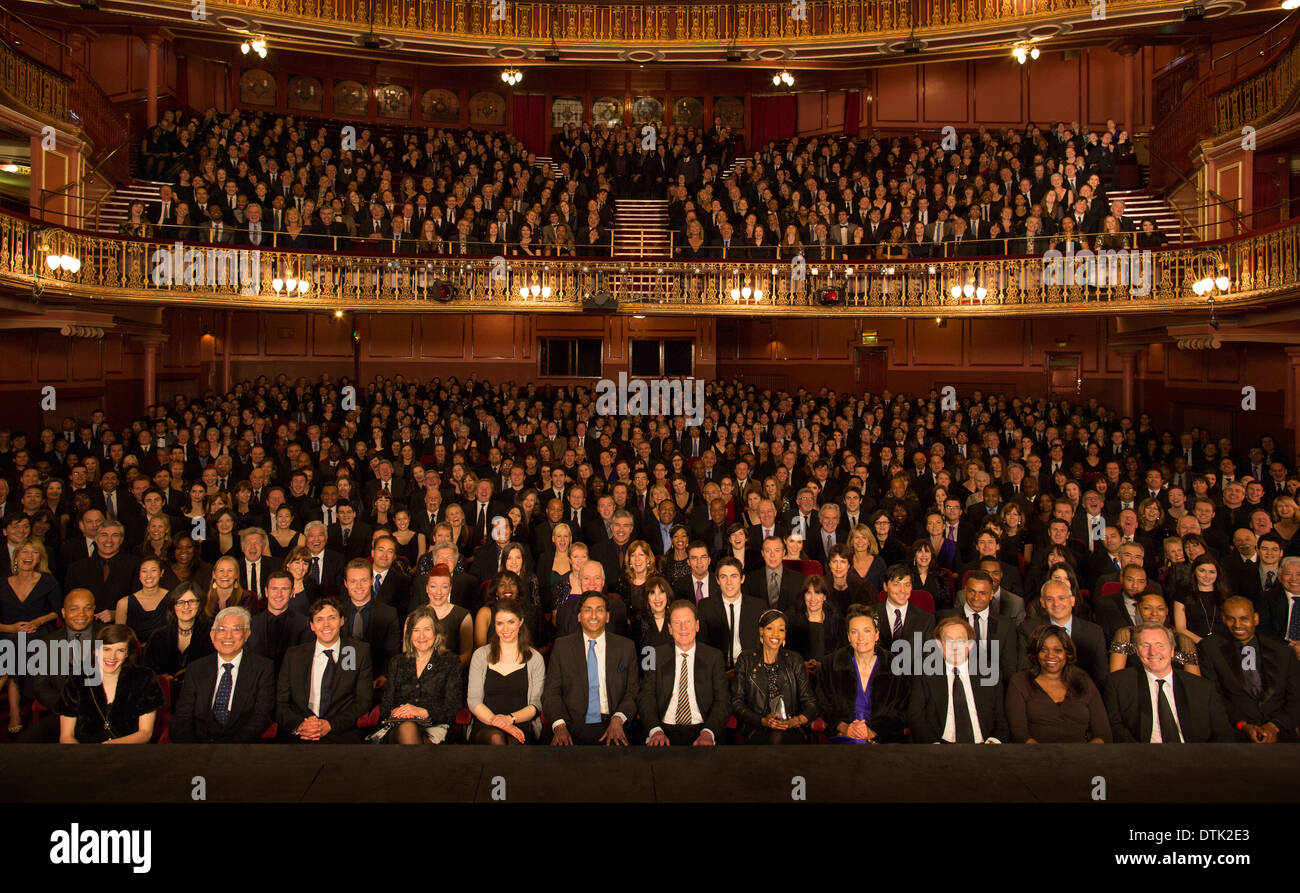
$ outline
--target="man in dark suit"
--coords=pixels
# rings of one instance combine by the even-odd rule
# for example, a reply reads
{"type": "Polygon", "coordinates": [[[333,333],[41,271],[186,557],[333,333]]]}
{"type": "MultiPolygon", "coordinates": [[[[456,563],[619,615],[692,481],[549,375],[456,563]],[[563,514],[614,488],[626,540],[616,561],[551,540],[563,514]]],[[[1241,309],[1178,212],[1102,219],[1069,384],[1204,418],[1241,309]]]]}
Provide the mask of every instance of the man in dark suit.
{"type": "MultiPolygon", "coordinates": [[[[556,635],[571,635],[581,631],[581,610],[583,603],[583,598],[573,597],[557,605],[553,615],[556,635]]],[[[606,627],[614,634],[626,637],[630,632],[627,605],[619,598],[608,598],[607,603],[606,627]]],[[[588,560],[583,566],[580,572],[580,584],[584,593],[593,592],[607,592],[608,588],[603,566],[599,562],[588,560]]]]}
{"type": "Polygon", "coordinates": [[[1174,667],[1172,661],[1175,645],[1174,631],[1158,623],[1143,623],[1134,633],[1134,644],[1142,665],[1110,674],[1104,696],[1111,723],[1114,741],[1118,743],[1181,743],[1228,742],[1234,739],[1224,706],[1211,682],[1174,667]]]}
{"type": "Polygon", "coordinates": [[[912,741],[918,743],[999,743],[1009,740],[1010,734],[1005,712],[1002,686],[995,677],[996,669],[969,658],[976,645],[970,625],[959,616],[951,616],[939,621],[935,629],[935,636],[943,655],[943,673],[925,673],[913,680],[908,713],[912,741]]]}
{"type": "Polygon", "coordinates": [[[281,570],[270,574],[264,585],[266,596],[265,609],[253,615],[246,650],[271,660],[276,674],[280,669],[284,655],[288,648],[308,642],[312,639],[307,617],[309,606],[296,604],[293,595],[293,579],[288,572],[281,570]]]}
{"type": "MultiPolygon", "coordinates": [[[[382,535],[375,540],[370,555],[368,570],[373,572],[373,578],[367,581],[376,600],[390,606],[396,613],[399,624],[408,612],[412,590],[410,577],[396,563],[397,543],[391,536],[382,535]]],[[[377,675],[381,677],[387,672],[387,665],[375,664],[379,667],[377,675]]],[[[354,559],[347,567],[355,566],[358,560],[354,559]]],[[[378,660],[379,656],[372,651],[372,659],[378,660]]],[[[366,559],[360,559],[364,564],[366,559]]]]}
{"type": "Polygon", "coordinates": [[[805,579],[801,573],[784,567],[785,548],[780,539],[773,537],[763,541],[760,552],[764,565],[748,575],[745,581],[745,595],[762,601],[767,608],[775,608],[785,611],[791,610],[796,604],[805,579]]]}
{"type": "Polygon", "coordinates": [[[472,548],[476,548],[490,541],[493,518],[505,515],[508,507],[493,498],[493,489],[490,481],[480,480],[477,485],[476,498],[462,503],[466,521],[472,531],[470,542],[472,548]]]}
{"type": "Polygon", "coordinates": [[[1075,646],[1078,664],[1093,680],[1101,691],[1109,674],[1109,655],[1108,642],[1099,625],[1078,617],[1074,616],[1075,598],[1069,585],[1059,581],[1049,581],[1042,586],[1040,602],[1046,616],[1030,617],[1019,625],[1021,655],[1020,660],[1021,668],[1029,666],[1029,657],[1026,651],[1029,638],[1034,630],[1049,623],[1064,629],[1075,646]]]}
{"type": "Polygon", "coordinates": [[[67,649],[68,664],[47,664],[47,673],[30,673],[35,698],[47,711],[35,724],[24,730],[17,743],[58,743],[60,731],[60,716],[56,709],[72,673],[53,675],[56,669],[73,671],[80,665],[87,674],[94,659],[95,638],[102,625],[94,620],[94,594],[85,588],[71,590],[64,596],[60,612],[64,622],[62,627],[49,630],[42,638],[52,656],[60,649],[67,649]]]}
{"type": "Polygon", "coordinates": [[[337,506],[339,522],[330,528],[327,544],[328,549],[341,555],[346,561],[367,555],[370,551],[372,530],[369,525],[356,517],[356,511],[350,500],[340,500],[337,506]]]}
{"type": "Polygon", "coordinates": [[[275,707],[274,669],[272,661],[244,648],[250,633],[251,616],[245,608],[234,606],[218,612],[209,634],[216,652],[188,664],[185,680],[169,723],[171,740],[178,743],[252,743],[258,741],[271,722],[275,707]]]}
{"type": "Polygon", "coordinates": [[[1018,631],[1009,617],[995,613],[991,607],[994,585],[987,572],[976,570],[968,575],[964,588],[957,593],[955,608],[939,612],[939,621],[953,616],[963,620],[972,627],[972,635],[983,658],[987,646],[990,657],[995,658],[1000,670],[1000,682],[1003,686],[1020,665],[1020,641],[1018,631]]]}
{"type": "Polygon", "coordinates": [[[343,638],[344,614],[340,601],[326,597],[313,604],[310,620],[314,641],[290,648],[286,653],[278,684],[276,717],[280,739],[333,743],[359,743],[360,735],[356,727],[357,720],[371,709],[374,692],[369,644],[343,638]]]}
{"type": "Polygon", "coordinates": [[[312,580],[327,594],[334,594],[341,585],[343,569],[346,562],[341,554],[327,548],[329,537],[329,529],[323,521],[312,521],[305,528],[304,535],[309,553],[309,568],[308,577],[312,580]]]}
{"type": "Polygon", "coordinates": [[[589,744],[626,745],[628,740],[623,726],[636,714],[639,674],[635,645],[631,640],[606,631],[608,616],[607,597],[601,592],[588,592],[583,597],[579,613],[581,633],[559,637],[554,643],[543,695],[543,709],[551,723],[553,745],[589,744]]]}
{"type": "MultiPolygon", "coordinates": [[[[389,659],[402,649],[401,623],[394,608],[375,596],[382,588],[373,585],[370,563],[364,559],[353,559],[345,568],[344,583],[347,600],[344,604],[344,627],[352,641],[365,641],[370,647],[372,666],[378,669],[373,678],[377,689],[385,685],[389,659]]],[[[376,582],[380,578],[377,572],[373,578],[376,582]]]]}
{"type": "Polygon", "coordinates": [[[711,647],[720,651],[724,657],[724,665],[729,673],[741,652],[756,647],[758,638],[758,619],[766,608],[766,601],[743,595],[744,571],[739,561],[730,556],[720,560],[715,569],[715,577],[720,591],[718,596],[704,599],[699,606],[703,640],[711,647]]]}
{"type": "Polygon", "coordinates": [[[648,728],[646,744],[653,746],[674,745],[712,745],[718,743],[731,708],[722,652],[698,641],[700,626],[697,607],[692,600],[678,600],[669,605],[669,626],[674,644],[661,646],[655,650],[653,663],[642,682],[639,702],[642,724],[648,728]]]}
{"type": "Polygon", "coordinates": [[[250,527],[240,531],[241,555],[238,560],[239,564],[240,581],[245,591],[255,594],[259,610],[263,603],[265,583],[270,574],[280,569],[280,560],[269,555],[269,538],[262,528],[250,527]]]}
{"type": "Polygon", "coordinates": [[[935,623],[934,615],[916,605],[911,605],[912,579],[910,568],[901,563],[888,567],[885,576],[886,601],[874,605],[881,647],[888,651],[896,640],[902,640],[916,649],[932,637],[935,623]]]}
{"type": "Polygon", "coordinates": [[[758,511],[760,522],[747,528],[749,544],[761,544],[770,537],[775,536],[782,540],[790,534],[790,526],[779,520],[775,505],[769,500],[764,499],[760,502],[758,511]]]}
{"type": "MultiPolygon", "coordinates": [[[[73,534],[61,543],[58,553],[57,576],[62,583],[68,581],[70,569],[76,562],[93,556],[96,550],[95,542],[98,529],[105,519],[103,509],[93,507],[83,511],[77,521],[78,533],[73,534]]],[[[68,591],[66,584],[63,590],[68,591]]]]}
{"type": "Polygon", "coordinates": [[[1255,743],[1296,742],[1300,718],[1300,660],[1285,643],[1259,631],[1259,615],[1248,599],[1240,595],[1227,598],[1221,607],[1221,614],[1230,636],[1210,636],[1202,640],[1199,649],[1204,677],[1213,684],[1226,709],[1230,723],[1237,732],[1237,739],[1255,743]]]}
{"type": "Polygon", "coordinates": [[[720,590],[710,570],[710,558],[709,551],[705,544],[697,540],[688,544],[687,559],[691,574],[678,580],[674,587],[674,599],[688,600],[698,606],[704,599],[720,595],[720,590]]]}
{"type": "Polygon", "coordinates": [[[1120,592],[1094,598],[1093,603],[1094,614],[1107,642],[1113,641],[1115,632],[1124,627],[1131,627],[1141,622],[1141,616],[1138,610],[1138,603],[1142,594],[1153,590],[1149,585],[1146,573],[1140,564],[1134,563],[1125,565],[1121,582],[1122,587],[1120,592]]]}
{"type": "Polygon", "coordinates": [[[377,477],[367,482],[364,491],[366,505],[373,506],[375,497],[379,492],[386,492],[391,496],[395,505],[406,505],[406,492],[405,483],[399,478],[394,477],[392,462],[386,459],[380,462],[377,472],[377,477]]]}
{"type": "Polygon", "coordinates": [[[139,589],[138,573],[139,558],[123,551],[124,527],[119,521],[107,521],[100,525],[96,534],[96,555],[73,562],[64,585],[65,591],[80,588],[88,589],[95,595],[95,619],[105,623],[113,623],[118,601],[139,589]]]}

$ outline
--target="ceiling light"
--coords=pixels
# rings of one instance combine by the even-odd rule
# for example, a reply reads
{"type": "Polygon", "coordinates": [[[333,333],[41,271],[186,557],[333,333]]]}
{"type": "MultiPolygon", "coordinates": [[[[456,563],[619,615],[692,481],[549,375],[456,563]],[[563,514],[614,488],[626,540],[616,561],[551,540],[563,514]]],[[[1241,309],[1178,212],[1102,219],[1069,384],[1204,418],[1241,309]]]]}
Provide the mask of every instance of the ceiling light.
{"type": "Polygon", "coordinates": [[[523,76],[522,72],[515,68],[511,67],[502,71],[501,76],[501,80],[508,85],[513,87],[522,81],[523,76]]]}
{"type": "Polygon", "coordinates": [[[792,87],[795,81],[794,76],[787,70],[782,71],[773,75],[772,81],[774,86],[781,86],[792,87]]]}
{"type": "Polygon", "coordinates": [[[1294,10],[1300,8],[1300,0],[1282,0],[1281,7],[1284,10],[1294,10]]]}
{"type": "Polygon", "coordinates": [[[1040,55],[1040,50],[1036,47],[1032,47],[1029,54],[1032,60],[1037,60],[1040,55]]]}

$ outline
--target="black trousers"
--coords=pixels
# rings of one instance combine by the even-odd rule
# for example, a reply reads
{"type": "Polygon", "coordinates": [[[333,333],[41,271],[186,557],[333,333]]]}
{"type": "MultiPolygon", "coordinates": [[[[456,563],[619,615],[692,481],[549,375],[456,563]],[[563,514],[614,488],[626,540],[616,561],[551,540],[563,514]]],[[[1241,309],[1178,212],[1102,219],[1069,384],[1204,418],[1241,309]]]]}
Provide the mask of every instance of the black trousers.
{"type": "Polygon", "coordinates": [[[575,744],[582,745],[594,745],[603,744],[600,740],[607,730],[611,716],[607,714],[602,714],[600,722],[596,723],[583,723],[569,726],[568,730],[575,744]]]}
{"type": "Polygon", "coordinates": [[[704,724],[680,725],[663,723],[660,727],[672,746],[692,746],[704,728],[704,724]]]}

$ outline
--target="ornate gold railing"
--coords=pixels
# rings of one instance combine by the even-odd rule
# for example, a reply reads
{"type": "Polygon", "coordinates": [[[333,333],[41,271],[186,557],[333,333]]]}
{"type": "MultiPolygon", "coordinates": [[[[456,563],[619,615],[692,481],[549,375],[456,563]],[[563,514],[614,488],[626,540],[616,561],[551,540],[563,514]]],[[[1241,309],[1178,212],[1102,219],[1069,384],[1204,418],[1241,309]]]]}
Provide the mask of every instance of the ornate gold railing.
{"type": "MultiPolygon", "coordinates": [[[[563,44],[621,43],[716,43],[734,38],[748,44],[904,32],[915,25],[930,32],[1001,22],[1024,24],[1067,16],[1090,17],[1093,7],[1091,0],[806,0],[802,18],[792,14],[797,5],[788,0],[762,0],[758,2],[604,2],[576,3],[503,0],[336,0],[208,0],[208,16],[228,11],[270,18],[301,20],[365,31],[371,27],[371,4],[376,33],[417,33],[422,36],[507,40],[516,44],[559,42],[563,44]]],[[[1109,9],[1174,5],[1147,0],[1109,0],[1109,9]]],[[[170,0],[189,9],[190,0],[170,0]]]]}
{"type": "Polygon", "coordinates": [[[70,79],[33,61],[0,41],[0,100],[15,104],[23,110],[54,121],[66,120],[69,107],[69,93],[70,79]]]}
{"type": "Polygon", "coordinates": [[[1245,125],[1264,122],[1289,105],[1300,88],[1300,28],[1288,46],[1274,62],[1265,69],[1239,81],[1213,96],[1216,135],[1239,133],[1245,125]]]}
{"type": "Polygon", "coordinates": [[[1205,306],[1191,286],[1206,277],[1230,276],[1230,292],[1216,296],[1220,306],[1295,293],[1300,287],[1300,219],[1230,241],[1146,253],[1122,268],[1105,259],[1092,270],[1079,262],[1045,275],[1044,257],[975,258],[946,260],[873,261],[859,264],[806,262],[800,278],[797,261],[694,261],[320,254],[248,250],[102,237],[37,225],[26,219],[0,213],[0,288],[55,300],[164,303],[173,306],[244,306],[256,308],[451,310],[579,310],[585,296],[608,290],[624,309],[652,313],[820,315],[877,310],[895,315],[974,315],[995,308],[1000,313],[1171,311],[1205,306]],[[52,271],[45,260],[50,255],[71,257],[76,262],[52,271]],[[290,287],[290,280],[309,282],[306,292],[290,287]],[[823,302],[827,289],[838,299],[831,306],[823,302]]]}

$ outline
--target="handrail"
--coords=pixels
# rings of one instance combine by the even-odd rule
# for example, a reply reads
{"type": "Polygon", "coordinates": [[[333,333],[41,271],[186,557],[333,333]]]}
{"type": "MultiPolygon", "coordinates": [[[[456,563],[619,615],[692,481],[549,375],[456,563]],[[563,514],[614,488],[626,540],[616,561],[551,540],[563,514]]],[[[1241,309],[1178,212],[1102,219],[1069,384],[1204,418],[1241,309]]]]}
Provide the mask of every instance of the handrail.
{"type": "Polygon", "coordinates": [[[117,146],[104,156],[88,171],[76,180],[72,181],[57,189],[50,189],[42,188],[40,194],[41,198],[40,211],[44,215],[49,198],[60,194],[89,181],[98,174],[101,167],[121,149],[125,146],[125,141],[117,146]]]}
{"type": "Polygon", "coordinates": [[[1230,218],[1229,222],[1233,227],[1234,235],[1240,233],[1242,229],[1241,219],[1244,215],[1239,212],[1238,205],[1240,198],[1226,199],[1211,188],[1206,191],[1215,200],[1211,207],[1217,208],[1220,206],[1227,205],[1230,212],[1230,218]]]}
{"type": "Polygon", "coordinates": [[[322,254],[89,236],[38,224],[23,215],[0,213],[0,286],[40,292],[48,300],[141,302],[154,305],[435,310],[577,310],[584,294],[607,287],[629,310],[687,314],[752,315],[757,312],[801,316],[879,310],[899,315],[978,314],[997,306],[1004,312],[1149,312],[1206,306],[1191,284],[1220,275],[1230,276],[1231,291],[1216,297],[1220,306],[1293,296],[1299,283],[1300,218],[1237,238],[1147,252],[1005,257],[806,262],[740,259],[712,260],[487,257],[464,255],[322,254]],[[46,252],[75,257],[74,269],[46,269],[46,252]],[[307,291],[286,291],[287,279],[308,282],[307,291]],[[538,297],[521,298],[521,286],[541,285],[538,297]]]}
{"type": "MultiPolygon", "coordinates": [[[[1027,27],[1036,22],[1068,20],[1091,15],[1094,5],[1090,0],[1049,0],[1039,3],[975,3],[962,0],[806,0],[805,15],[794,17],[790,0],[676,0],[666,3],[648,3],[637,0],[596,0],[580,3],[569,0],[513,0],[503,8],[494,0],[427,0],[418,4],[401,0],[339,0],[325,4],[314,0],[208,0],[209,15],[255,16],[262,21],[304,21],[355,30],[374,16],[367,28],[379,35],[417,33],[423,36],[492,41],[541,48],[599,44],[656,45],[693,42],[714,44],[720,49],[731,42],[751,45],[803,43],[819,39],[908,34],[923,28],[928,34],[951,33],[977,24],[1027,27]]],[[[1110,0],[1110,9],[1172,8],[1166,0],[1110,0]]],[[[163,0],[173,6],[189,9],[189,0],[163,0]]]]}

